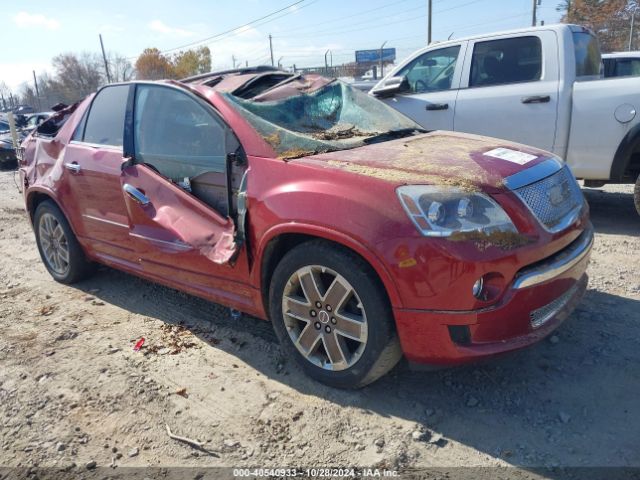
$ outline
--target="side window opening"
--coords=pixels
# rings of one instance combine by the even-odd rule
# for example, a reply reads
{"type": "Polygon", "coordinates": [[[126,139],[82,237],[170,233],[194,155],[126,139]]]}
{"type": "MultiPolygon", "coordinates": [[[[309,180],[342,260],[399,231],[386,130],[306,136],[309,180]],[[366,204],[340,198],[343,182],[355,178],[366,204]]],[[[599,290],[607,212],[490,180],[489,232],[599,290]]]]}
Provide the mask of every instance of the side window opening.
{"type": "Polygon", "coordinates": [[[134,123],[134,154],[137,162],[149,165],[161,174],[225,216],[229,214],[226,173],[227,154],[232,153],[239,149],[240,145],[235,136],[228,134],[229,130],[208,108],[186,93],[170,87],[151,85],[138,85],[136,92],[134,123]]]}
{"type": "Polygon", "coordinates": [[[54,137],[81,103],[81,101],[57,111],[50,117],[38,125],[36,129],[36,135],[44,137],[54,137]]]}
{"type": "Polygon", "coordinates": [[[73,134],[72,139],[74,141],[82,141],[88,115],[88,108],[83,114],[82,118],[73,134]]]}
{"type": "Polygon", "coordinates": [[[405,76],[409,84],[411,93],[426,93],[447,90],[451,88],[456,64],[458,56],[460,50],[460,46],[454,46],[428,52],[416,58],[403,68],[398,74],[398,76],[405,76]]]}
{"type": "Polygon", "coordinates": [[[542,73],[542,48],[540,39],[535,36],[531,36],[479,42],[474,45],[471,67],[469,87],[498,85],[536,81],[540,80],[542,73]]]}
{"type": "Polygon", "coordinates": [[[574,44],[574,52],[576,64],[576,78],[584,77],[599,76],[601,65],[601,57],[599,43],[595,36],[587,32],[580,31],[578,32],[573,32],[572,36],[574,44]]]}
{"type": "Polygon", "coordinates": [[[234,91],[232,94],[238,97],[246,99],[250,99],[261,94],[284,81],[289,79],[295,75],[291,74],[286,74],[276,73],[278,74],[268,73],[270,74],[265,74],[255,79],[250,81],[234,91]]]}
{"type": "Polygon", "coordinates": [[[615,62],[615,72],[614,76],[636,76],[640,75],[640,59],[620,59],[615,62]]]}
{"type": "Polygon", "coordinates": [[[116,85],[106,87],[99,91],[91,104],[84,128],[84,133],[82,141],[94,144],[122,147],[123,143],[124,127],[125,114],[129,89],[129,85],[116,85]]]}

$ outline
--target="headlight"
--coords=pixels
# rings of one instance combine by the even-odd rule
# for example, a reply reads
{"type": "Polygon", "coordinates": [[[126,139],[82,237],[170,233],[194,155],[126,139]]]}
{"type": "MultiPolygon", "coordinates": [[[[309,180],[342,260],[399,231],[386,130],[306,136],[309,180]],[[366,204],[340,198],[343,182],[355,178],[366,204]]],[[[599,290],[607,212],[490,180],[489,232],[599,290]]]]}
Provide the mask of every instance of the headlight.
{"type": "Polygon", "coordinates": [[[517,232],[516,228],[507,214],[495,201],[488,196],[481,193],[469,192],[453,187],[414,185],[399,187],[396,192],[406,212],[421,233],[425,236],[446,237],[456,233],[472,232],[476,231],[488,234],[496,231],[511,232],[517,232]]]}

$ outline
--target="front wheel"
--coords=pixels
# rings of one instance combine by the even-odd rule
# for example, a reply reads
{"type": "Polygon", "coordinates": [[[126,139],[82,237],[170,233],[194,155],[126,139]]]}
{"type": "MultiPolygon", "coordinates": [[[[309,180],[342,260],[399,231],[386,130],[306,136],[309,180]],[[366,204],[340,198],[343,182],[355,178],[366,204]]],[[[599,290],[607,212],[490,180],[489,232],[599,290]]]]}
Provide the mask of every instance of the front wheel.
{"type": "Polygon", "coordinates": [[[634,201],[635,207],[639,215],[640,215],[640,175],[639,175],[636,182],[634,190],[634,201]]]}
{"type": "Polygon", "coordinates": [[[299,245],[286,254],[277,267],[272,278],[270,292],[270,312],[275,330],[285,351],[295,358],[309,376],[328,385],[341,388],[357,388],[367,385],[386,373],[397,363],[401,356],[400,344],[395,330],[391,309],[384,290],[372,268],[358,256],[347,250],[319,240],[299,245]]]}

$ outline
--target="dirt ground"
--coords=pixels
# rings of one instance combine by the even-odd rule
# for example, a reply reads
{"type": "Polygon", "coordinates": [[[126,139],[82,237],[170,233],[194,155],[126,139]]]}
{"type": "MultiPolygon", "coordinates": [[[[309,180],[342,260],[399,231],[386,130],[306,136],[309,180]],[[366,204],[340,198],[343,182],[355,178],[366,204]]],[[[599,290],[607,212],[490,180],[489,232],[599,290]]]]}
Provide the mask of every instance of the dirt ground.
{"type": "Polygon", "coordinates": [[[382,380],[360,391],[335,391],[306,378],[291,360],[283,358],[269,323],[250,318],[234,319],[227,309],[104,267],[92,279],[71,287],[55,283],[43,267],[11,172],[0,172],[0,457],[0,466],[92,467],[163,466],[251,466],[268,467],[383,466],[394,468],[477,466],[517,466],[520,472],[556,479],[564,466],[640,466],[640,220],[633,207],[630,186],[585,189],[597,233],[590,269],[590,286],[582,304],[554,335],[532,348],[476,366],[433,372],[412,372],[403,363],[382,380]],[[199,449],[169,438],[166,426],[175,434],[204,442],[199,449]],[[141,351],[133,351],[133,344],[143,336],[147,341],[141,351]]]}

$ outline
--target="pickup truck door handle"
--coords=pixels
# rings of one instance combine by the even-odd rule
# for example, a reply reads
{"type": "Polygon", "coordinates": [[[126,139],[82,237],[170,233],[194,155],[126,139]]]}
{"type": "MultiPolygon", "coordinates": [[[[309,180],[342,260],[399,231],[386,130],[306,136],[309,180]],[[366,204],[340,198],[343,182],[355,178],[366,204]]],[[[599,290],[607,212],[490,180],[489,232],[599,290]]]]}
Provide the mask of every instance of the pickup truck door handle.
{"type": "Polygon", "coordinates": [[[69,163],[65,163],[64,166],[67,169],[73,172],[74,173],[80,173],[81,169],[80,165],[76,162],[73,162],[69,163]]]}
{"type": "Polygon", "coordinates": [[[447,110],[449,107],[448,103],[430,103],[426,105],[426,110],[429,111],[443,110],[447,110]]]}
{"type": "Polygon", "coordinates": [[[129,184],[124,184],[123,191],[131,198],[138,203],[143,206],[150,204],[150,199],[139,190],[129,184]]]}
{"type": "Polygon", "coordinates": [[[547,103],[550,102],[551,98],[549,95],[541,95],[539,96],[535,96],[523,97],[520,101],[524,104],[543,103],[547,103]]]}

